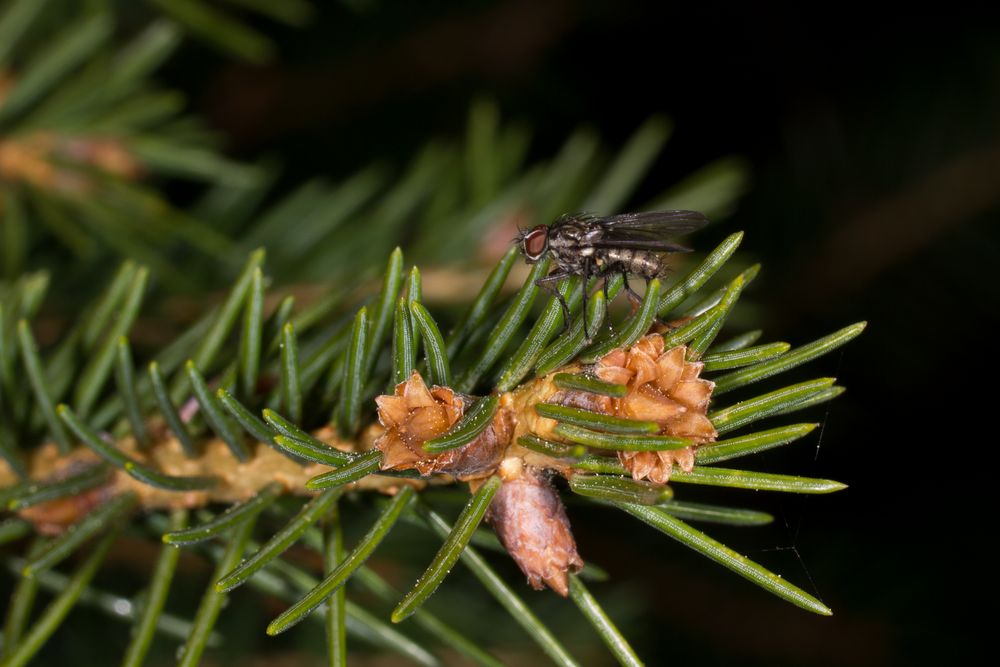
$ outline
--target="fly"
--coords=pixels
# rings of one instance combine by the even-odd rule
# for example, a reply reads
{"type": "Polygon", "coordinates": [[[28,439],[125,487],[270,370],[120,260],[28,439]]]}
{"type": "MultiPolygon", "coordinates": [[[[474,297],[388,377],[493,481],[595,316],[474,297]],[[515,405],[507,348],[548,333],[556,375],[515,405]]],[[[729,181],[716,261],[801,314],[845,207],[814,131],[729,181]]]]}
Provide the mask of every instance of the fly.
{"type": "MultiPolygon", "coordinates": [[[[585,285],[594,277],[603,279],[606,296],[609,276],[621,275],[629,297],[635,304],[641,300],[628,284],[629,275],[643,278],[647,283],[654,278],[664,278],[669,271],[666,259],[668,253],[691,251],[665,238],[690,233],[704,226],[709,221],[702,213],[684,210],[667,210],[641,213],[629,213],[605,217],[588,214],[563,215],[551,225],[539,225],[520,234],[516,239],[528,263],[535,263],[550,255],[556,268],[545,277],[536,280],[536,285],[555,295],[561,304],[565,327],[569,327],[570,315],[568,305],[556,287],[559,280],[572,276],[581,276],[585,285]]],[[[583,312],[585,318],[588,293],[583,289],[583,312]]],[[[590,340],[590,329],[584,321],[586,338],[590,340]]]]}

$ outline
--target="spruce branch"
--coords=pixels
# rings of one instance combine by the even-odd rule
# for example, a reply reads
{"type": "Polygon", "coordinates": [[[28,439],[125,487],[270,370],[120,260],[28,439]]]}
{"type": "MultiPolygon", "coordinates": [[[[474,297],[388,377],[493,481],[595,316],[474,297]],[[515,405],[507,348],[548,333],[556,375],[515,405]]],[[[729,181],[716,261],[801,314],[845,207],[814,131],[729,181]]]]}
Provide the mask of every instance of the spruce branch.
{"type": "MultiPolygon", "coordinates": [[[[579,553],[563,507],[562,495],[589,509],[614,506],[803,608],[829,614],[823,603],[683,522],[759,526],[772,518],[757,510],[685,501],[684,484],[798,493],[828,493],[844,487],[838,482],[714,465],[799,441],[815,424],[782,425],[778,418],[829,401],[843,391],[830,377],[789,385],[780,374],[836,349],[862,332],[863,322],[801,347],[758,341],[763,332],[731,333],[730,315],[760,269],[730,270],[743,233],[735,233],[675,277],[651,282],[636,313],[621,316],[614,299],[628,286],[616,275],[603,290],[574,276],[556,287],[568,306],[568,323],[558,297],[537,298],[545,261],[525,270],[507,243],[518,227],[545,223],[567,210],[613,211],[628,202],[673,129],[665,118],[651,118],[610,158],[590,130],[574,131],[555,158],[527,165],[528,133],[483,99],[471,107],[463,144],[432,142],[402,171],[367,166],[338,183],[311,181],[286,197],[267,197],[278,171],[240,164],[221,156],[183,114],[177,96],[151,79],[187,35],[214,37],[221,47],[251,62],[269,56],[271,46],[236,17],[256,14],[293,24],[304,16],[305,4],[236,0],[226,3],[156,0],[139,33],[126,34],[111,11],[49,29],[46,3],[15,0],[0,5],[0,268],[0,500],[13,516],[0,523],[0,543],[13,544],[34,533],[52,536],[12,562],[21,576],[9,607],[4,634],[4,665],[29,661],[76,604],[114,614],[114,596],[91,583],[118,528],[163,543],[144,598],[115,596],[130,603],[136,627],[124,664],[141,665],[157,631],[187,636],[181,664],[196,664],[220,636],[215,626],[229,592],[243,585],[291,604],[267,629],[274,635],[309,617],[324,625],[329,664],[345,664],[347,641],[362,640],[421,664],[440,664],[430,645],[407,636],[415,624],[480,664],[498,664],[483,645],[435,617],[433,595],[449,591],[448,572],[461,561],[556,665],[579,663],[478,550],[510,554],[534,586],[569,596],[621,664],[640,662],[601,604],[601,570],[579,553]],[[34,249],[55,246],[100,274],[115,271],[115,254],[125,258],[94,303],[55,341],[38,316],[50,278],[24,272],[34,249]],[[176,285],[203,289],[239,272],[219,304],[154,356],[140,340],[140,314],[176,285]],[[395,526],[414,522],[444,541],[408,594],[397,591],[364,564],[378,546],[388,559],[395,526]],[[217,562],[194,619],[170,614],[179,548],[217,562]],[[154,187],[168,177],[202,183],[202,197],[187,211],[171,206],[154,187]],[[263,266],[267,247],[270,272],[281,282],[328,282],[320,298],[276,292],[263,266]],[[359,543],[345,543],[344,523],[372,504],[381,514],[359,543]],[[70,579],[54,567],[85,550],[92,537],[98,546],[70,579]],[[357,582],[396,610],[362,607],[347,582],[357,582]],[[448,492],[464,507],[453,527],[434,508],[448,492]],[[454,261],[475,252],[498,260],[491,272],[479,272],[454,261]],[[38,620],[30,614],[39,589],[60,594],[38,620]],[[313,551],[323,569],[305,570],[295,548],[313,551]],[[169,259],[181,253],[191,259],[180,271],[169,259]],[[718,395],[741,392],[720,408],[718,395]],[[234,265],[234,247],[250,256],[234,265]],[[366,282],[381,272],[379,290],[366,282]]],[[[726,157],[655,200],[659,205],[725,211],[743,188],[745,165],[726,157]]]]}
{"type": "MultiPolygon", "coordinates": [[[[280,594],[295,603],[269,626],[270,635],[286,630],[326,604],[333,662],[342,659],[342,635],[358,622],[419,662],[428,659],[342,595],[348,579],[371,577],[362,565],[398,522],[416,511],[447,539],[435,559],[392,615],[394,623],[412,617],[442,633],[450,632],[425,615],[423,606],[458,560],[465,561],[518,622],[535,633],[543,648],[559,665],[575,662],[475,554],[479,522],[485,517],[500,538],[489,547],[507,549],[534,585],[570,595],[623,665],[639,660],[576,573],[587,574],[551,475],[562,476],[580,502],[616,506],[795,604],[819,614],[831,613],[822,602],[682,522],[687,520],[748,526],[768,523],[771,516],[752,510],[684,502],[674,485],[693,484],[798,493],[828,493],[845,487],[834,481],[718,467],[712,464],[792,443],[810,433],[815,424],[796,424],[716,437],[831,398],[832,377],[796,383],[710,410],[718,383],[700,376],[715,373],[730,390],[776,375],[835,349],[860,333],[863,322],[797,349],[780,342],[749,347],[754,335],[712,345],[756,268],[752,267],[709,296],[682,321],[660,325],[653,318],[695,294],[730,257],[741,236],[733,235],[672,286],[652,281],[638,310],[554,369],[543,348],[551,339],[557,306],[548,301],[536,320],[530,314],[538,271],[529,274],[509,303],[496,302],[492,286],[447,338],[416,290],[403,290],[403,256],[392,252],[381,296],[354,313],[329,314],[342,324],[331,327],[286,313],[264,347],[266,289],[260,252],[253,255],[221,308],[191,329],[201,333],[152,364],[149,376],[136,378],[126,330],[137,313],[144,269],[127,264],[69,337],[79,346],[90,340],[91,359],[75,377],[89,389],[61,392],[97,409],[86,418],[68,404],[52,409],[70,447],[61,451],[46,426],[47,374],[56,365],[61,347],[40,351],[24,318],[15,332],[1,327],[4,349],[19,349],[22,370],[37,376],[44,391],[18,394],[17,414],[18,441],[39,443],[18,454],[26,480],[10,464],[0,469],[5,504],[23,518],[8,520],[6,531],[15,540],[31,527],[56,535],[24,562],[23,572],[40,577],[90,539],[129,519],[136,506],[146,512],[174,512],[174,529],[160,533],[164,542],[192,548],[222,540],[221,562],[194,622],[183,660],[195,665],[211,635],[226,592],[260,577],[265,567],[287,569],[284,553],[298,542],[312,543],[320,524],[334,536],[343,514],[331,511],[346,492],[374,491],[392,498],[365,538],[332,561],[322,582],[297,573],[302,588],[280,594]],[[454,528],[445,529],[421,497],[429,489],[467,481],[473,494],[454,528]],[[310,496],[262,546],[248,538],[255,520],[286,494],[310,496]],[[479,348],[462,349],[463,322],[492,320],[498,323],[479,348]],[[192,527],[181,529],[177,512],[222,503],[230,508],[192,527]],[[117,383],[94,379],[104,348],[98,330],[107,329],[117,383]],[[425,383],[412,342],[419,329],[428,373],[440,384],[425,383]],[[318,379],[340,368],[332,397],[318,379]],[[378,394],[390,379],[401,379],[390,394],[378,394]],[[261,380],[273,383],[279,393],[258,391],[261,380]],[[94,421],[110,426],[114,437],[97,431],[94,421]],[[200,374],[194,358],[214,372],[200,374]],[[122,274],[134,278],[128,289],[122,287],[122,274]],[[463,392],[446,386],[453,376],[463,392]],[[108,313],[124,313],[112,325],[108,313]],[[244,547],[253,554],[241,564],[244,547]]],[[[158,607],[142,616],[142,633],[130,649],[129,661],[139,661],[166,605],[175,560],[162,560],[152,584],[158,607]]],[[[38,295],[24,282],[3,308],[30,316],[38,295]]],[[[26,628],[30,644],[13,643],[17,657],[34,652],[48,628],[26,628]]],[[[581,323],[580,300],[571,301],[571,317],[581,323]]],[[[493,274],[506,274],[511,262],[507,254],[493,274]]],[[[571,278],[561,286],[569,296],[580,284],[571,278]]]]}

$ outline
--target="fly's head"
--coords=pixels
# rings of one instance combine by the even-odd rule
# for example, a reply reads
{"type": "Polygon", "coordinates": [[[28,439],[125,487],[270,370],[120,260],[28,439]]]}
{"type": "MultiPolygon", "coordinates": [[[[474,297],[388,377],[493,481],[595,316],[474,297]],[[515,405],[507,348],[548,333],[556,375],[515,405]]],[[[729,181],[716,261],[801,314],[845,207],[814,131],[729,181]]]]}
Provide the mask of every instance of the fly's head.
{"type": "Polygon", "coordinates": [[[548,251],[549,247],[549,226],[542,224],[535,227],[529,230],[522,231],[516,239],[516,241],[520,246],[521,251],[528,263],[535,263],[541,259],[548,251]]]}

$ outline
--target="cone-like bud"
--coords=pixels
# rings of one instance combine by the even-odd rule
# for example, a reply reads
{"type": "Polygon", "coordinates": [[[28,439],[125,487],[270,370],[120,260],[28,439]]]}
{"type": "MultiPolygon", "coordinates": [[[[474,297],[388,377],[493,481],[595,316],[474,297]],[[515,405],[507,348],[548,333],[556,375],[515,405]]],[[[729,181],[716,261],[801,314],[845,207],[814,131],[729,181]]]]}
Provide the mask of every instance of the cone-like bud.
{"type": "MultiPolygon", "coordinates": [[[[712,381],[698,378],[704,363],[686,361],[687,347],[681,346],[665,351],[661,335],[647,335],[630,348],[614,350],[597,362],[595,372],[602,380],[628,386],[628,393],[620,399],[605,399],[607,406],[602,412],[644,421],[655,421],[661,425],[660,434],[690,439],[697,446],[714,440],[718,434],[706,415],[714,385],[712,381]]],[[[647,479],[659,483],[667,483],[674,464],[689,472],[694,464],[694,446],[681,449],[652,452],[618,452],[619,459],[631,472],[635,479],[647,479]]]]}
{"type": "Polygon", "coordinates": [[[520,458],[508,458],[502,463],[499,470],[503,482],[493,499],[486,517],[493,527],[500,541],[527,577],[531,586],[540,591],[545,584],[564,597],[568,595],[568,571],[578,571],[584,564],[578,553],[565,510],[558,493],[551,484],[545,472],[524,464],[520,458]]]}
{"type": "Polygon", "coordinates": [[[436,386],[428,388],[420,374],[414,371],[408,380],[397,385],[393,395],[377,396],[378,419],[386,431],[375,441],[374,446],[383,452],[382,470],[416,469],[423,475],[438,473],[452,474],[464,480],[489,475],[496,469],[511,438],[512,428],[510,410],[499,408],[490,425],[473,441],[455,449],[438,454],[427,453],[422,447],[426,442],[443,434],[460,419],[469,403],[468,398],[458,394],[449,388],[436,386]]]}

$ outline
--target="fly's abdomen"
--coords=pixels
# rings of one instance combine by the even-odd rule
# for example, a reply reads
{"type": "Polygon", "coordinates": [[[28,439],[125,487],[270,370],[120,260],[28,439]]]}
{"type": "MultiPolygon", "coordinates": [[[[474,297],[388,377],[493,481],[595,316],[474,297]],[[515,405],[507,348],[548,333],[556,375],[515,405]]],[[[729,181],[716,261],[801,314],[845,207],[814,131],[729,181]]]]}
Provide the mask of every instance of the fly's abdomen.
{"type": "Polygon", "coordinates": [[[650,251],[625,248],[611,248],[603,251],[605,261],[619,270],[648,279],[663,277],[667,270],[666,262],[662,255],[650,251]]]}

